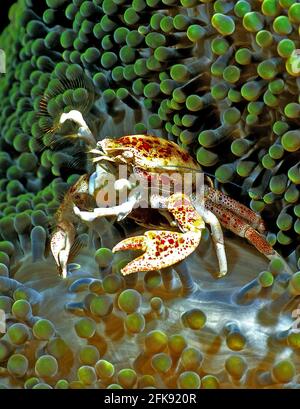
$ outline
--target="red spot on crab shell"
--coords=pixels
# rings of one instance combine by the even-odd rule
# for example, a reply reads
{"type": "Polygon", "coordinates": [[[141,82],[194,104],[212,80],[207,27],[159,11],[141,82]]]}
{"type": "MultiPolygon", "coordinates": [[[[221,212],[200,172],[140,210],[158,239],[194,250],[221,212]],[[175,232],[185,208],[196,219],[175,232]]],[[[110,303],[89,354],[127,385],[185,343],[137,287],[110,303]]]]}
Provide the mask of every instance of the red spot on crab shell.
{"type": "Polygon", "coordinates": [[[173,155],[172,149],[171,147],[167,147],[165,148],[163,147],[158,149],[158,152],[161,157],[168,157],[168,158],[173,155]]]}
{"type": "Polygon", "coordinates": [[[145,150],[147,152],[153,147],[147,142],[142,139],[140,139],[139,142],[140,142],[140,146],[137,148],[145,150]]]}
{"type": "Polygon", "coordinates": [[[182,152],[181,155],[182,160],[184,161],[188,161],[190,159],[190,155],[188,153],[182,152]]]}
{"type": "Polygon", "coordinates": [[[131,138],[129,141],[129,144],[133,146],[136,146],[139,142],[140,140],[135,138],[131,138]]]}
{"type": "Polygon", "coordinates": [[[122,137],[117,140],[117,142],[119,142],[121,144],[130,144],[131,140],[130,142],[130,137],[126,136],[124,137],[122,137]]]}

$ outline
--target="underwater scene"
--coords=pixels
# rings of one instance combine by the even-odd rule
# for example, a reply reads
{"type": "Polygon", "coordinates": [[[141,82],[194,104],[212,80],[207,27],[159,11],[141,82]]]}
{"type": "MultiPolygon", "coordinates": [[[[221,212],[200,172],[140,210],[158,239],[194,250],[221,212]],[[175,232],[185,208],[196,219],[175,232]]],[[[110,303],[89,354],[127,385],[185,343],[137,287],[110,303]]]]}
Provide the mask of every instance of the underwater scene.
{"type": "Polygon", "coordinates": [[[12,0],[0,32],[0,389],[300,389],[300,1],[290,0],[12,0]]]}

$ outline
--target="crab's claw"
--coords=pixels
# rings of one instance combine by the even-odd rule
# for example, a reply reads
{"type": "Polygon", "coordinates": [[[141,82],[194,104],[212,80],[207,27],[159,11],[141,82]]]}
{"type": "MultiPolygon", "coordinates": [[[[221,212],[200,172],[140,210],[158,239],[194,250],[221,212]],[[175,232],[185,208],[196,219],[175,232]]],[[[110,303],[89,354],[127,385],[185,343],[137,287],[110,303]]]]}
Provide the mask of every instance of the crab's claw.
{"type": "Polygon", "coordinates": [[[175,232],[151,230],[146,232],[143,236],[138,236],[126,239],[117,244],[113,249],[113,252],[124,250],[140,250],[144,251],[144,254],[126,265],[121,271],[122,275],[126,275],[141,271],[150,271],[165,268],[173,265],[183,260],[195,250],[200,243],[201,235],[201,231],[197,232],[180,233],[175,232]]]}
{"type": "Polygon", "coordinates": [[[65,222],[59,224],[54,232],[51,237],[50,245],[51,247],[51,251],[55,260],[59,272],[65,279],[67,275],[67,266],[72,246],[74,242],[75,238],[75,229],[72,223],[65,222]]]}

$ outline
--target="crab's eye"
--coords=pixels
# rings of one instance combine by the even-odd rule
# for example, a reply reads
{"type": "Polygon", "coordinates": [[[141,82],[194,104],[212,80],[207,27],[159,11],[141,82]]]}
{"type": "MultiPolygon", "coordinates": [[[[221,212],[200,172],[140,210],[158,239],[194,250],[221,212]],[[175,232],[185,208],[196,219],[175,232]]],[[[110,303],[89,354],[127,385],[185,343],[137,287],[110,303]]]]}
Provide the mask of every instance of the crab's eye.
{"type": "Polygon", "coordinates": [[[127,159],[132,158],[133,158],[134,155],[132,151],[126,151],[122,153],[122,156],[127,159]]]}

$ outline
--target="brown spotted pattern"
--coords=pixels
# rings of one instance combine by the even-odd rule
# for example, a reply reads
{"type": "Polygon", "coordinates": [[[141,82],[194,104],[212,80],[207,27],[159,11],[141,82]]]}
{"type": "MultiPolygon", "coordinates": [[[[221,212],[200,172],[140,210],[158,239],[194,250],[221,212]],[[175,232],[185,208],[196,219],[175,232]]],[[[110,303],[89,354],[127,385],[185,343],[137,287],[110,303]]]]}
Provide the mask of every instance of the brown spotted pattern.
{"type": "Polygon", "coordinates": [[[266,229],[263,221],[261,217],[250,209],[222,192],[214,189],[208,186],[205,186],[205,198],[214,203],[221,206],[226,209],[227,209],[239,216],[246,221],[254,228],[263,233],[266,229]]]}
{"type": "Polygon", "coordinates": [[[216,215],[218,219],[223,226],[237,235],[244,238],[244,237],[248,239],[250,243],[256,247],[258,251],[267,256],[268,256],[274,253],[274,250],[263,236],[251,226],[247,221],[231,211],[225,208],[220,204],[213,203],[209,200],[206,200],[205,207],[216,215]]]}

